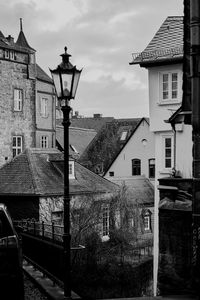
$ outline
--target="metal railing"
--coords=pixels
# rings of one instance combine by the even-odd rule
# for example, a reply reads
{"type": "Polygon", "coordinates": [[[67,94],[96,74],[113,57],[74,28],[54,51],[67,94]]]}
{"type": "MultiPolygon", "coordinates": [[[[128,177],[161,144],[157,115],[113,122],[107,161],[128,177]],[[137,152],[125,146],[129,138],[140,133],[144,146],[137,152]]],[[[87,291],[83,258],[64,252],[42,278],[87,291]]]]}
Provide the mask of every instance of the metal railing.
{"type": "Polygon", "coordinates": [[[18,221],[13,221],[14,225],[18,232],[26,232],[35,236],[40,236],[38,237],[50,239],[52,240],[50,241],[61,242],[63,241],[62,236],[63,238],[63,232],[64,230],[62,225],[58,225],[53,222],[52,223],[38,222],[34,220],[22,220],[18,221]]]}
{"type": "Polygon", "coordinates": [[[138,53],[132,53],[132,59],[133,57],[132,63],[146,62],[150,61],[164,58],[169,57],[174,57],[178,56],[179,57],[183,56],[183,46],[179,46],[181,47],[167,48],[149,51],[145,51],[138,53]]]}

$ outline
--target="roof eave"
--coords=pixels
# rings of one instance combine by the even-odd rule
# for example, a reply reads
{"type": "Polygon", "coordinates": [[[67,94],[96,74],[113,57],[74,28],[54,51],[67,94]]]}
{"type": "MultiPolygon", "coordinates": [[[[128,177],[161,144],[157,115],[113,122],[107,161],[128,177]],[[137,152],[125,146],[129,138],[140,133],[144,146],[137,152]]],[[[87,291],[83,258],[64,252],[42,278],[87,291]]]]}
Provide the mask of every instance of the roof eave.
{"type": "Polygon", "coordinates": [[[143,60],[137,61],[133,61],[128,64],[130,65],[134,65],[139,64],[140,66],[141,67],[148,68],[148,67],[164,65],[173,64],[175,64],[183,62],[183,56],[179,57],[169,58],[162,58],[155,60],[141,61],[143,60]]]}

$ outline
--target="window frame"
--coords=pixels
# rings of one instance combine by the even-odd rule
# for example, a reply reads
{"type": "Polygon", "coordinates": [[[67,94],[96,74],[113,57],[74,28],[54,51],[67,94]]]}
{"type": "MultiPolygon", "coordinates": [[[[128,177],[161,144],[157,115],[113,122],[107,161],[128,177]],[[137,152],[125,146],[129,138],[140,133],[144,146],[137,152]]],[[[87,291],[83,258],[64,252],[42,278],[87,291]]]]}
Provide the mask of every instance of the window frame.
{"type": "Polygon", "coordinates": [[[143,210],[142,214],[143,226],[144,232],[147,233],[152,231],[151,222],[152,222],[151,218],[152,212],[148,209],[144,209],[146,210],[143,210]]]}
{"type": "Polygon", "coordinates": [[[19,135],[13,135],[12,140],[12,148],[13,158],[21,153],[22,153],[23,149],[23,137],[19,135]],[[20,147],[18,144],[18,140],[20,140],[20,147]],[[15,146],[14,143],[14,139],[16,140],[15,142],[15,146]],[[14,156],[14,151],[16,151],[15,155],[14,156]]]}
{"type": "Polygon", "coordinates": [[[40,138],[40,145],[42,149],[48,149],[49,145],[49,137],[45,135],[42,135],[40,138]]]}
{"type": "Polygon", "coordinates": [[[159,74],[159,102],[160,104],[164,104],[179,103],[181,100],[181,75],[179,70],[175,69],[176,70],[172,70],[160,71],[159,74]],[[166,99],[163,97],[163,93],[164,91],[163,86],[164,82],[163,81],[163,76],[166,75],[168,76],[168,81],[165,81],[165,84],[166,82],[168,86],[167,93],[168,91],[168,96],[166,99]],[[172,95],[173,90],[177,92],[177,95],[174,99],[172,95]],[[177,81],[173,81],[173,74],[177,74],[177,81]],[[175,89],[173,89],[173,82],[176,82],[177,84],[177,88],[175,89]]]}
{"type": "Polygon", "coordinates": [[[71,159],[68,163],[68,169],[69,179],[75,179],[75,168],[74,170],[75,167],[73,159],[72,161],[71,159]]]}
{"type": "Polygon", "coordinates": [[[110,221],[110,211],[109,204],[105,203],[107,204],[104,203],[102,206],[102,240],[104,240],[105,241],[109,239],[110,221]]]}
{"type": "Polygon", "coordinates": [[[22,112],[23,108],[23,90],[19,88],[14,88],[14,106],[13,108],[14,112],[22,112]]]}
{"type": "Polygon", "coordinates": [[[137,158],[133,158],[135,159],[132,159],[132,176],[141,176],[141,160],[137,158]],[[139,162],[139,164],[134,164],[137,162],[139,162]]]}
{"type": "Polygon", "coordinates": [[[163,137],[162,135],[163,143],[163,166],[164,170],[171,170],[173,168],[174,160],[174,140],[173,135],[164,135],[163,137]],[[171,140],[171,145],[169,146],[166,145],[166,140],[169,139],[171,140]],[[167,166],[167,160],[169,161],[170,159],[170,166],[167,166]],[[167,151],[169,154],[169,150],[171,151],[171,155],[169,156],[167,155],[167,151]]]}
{"type": "Polygon", "coordinates": [[[47,118],[48,116],[48,98],[46,97],[41,97],[40,102],[40,113],[42,117],[47,118]]]}
{"type": "Polygon", "coordinates": [[[150,158],[149,161],[149,178],[155,178],[155,158],[150,158]],[[151,164],[151,161],[154,161],[154,164],[151,164]],[[153,168],[153,177],[151,174],[153,168]]]}

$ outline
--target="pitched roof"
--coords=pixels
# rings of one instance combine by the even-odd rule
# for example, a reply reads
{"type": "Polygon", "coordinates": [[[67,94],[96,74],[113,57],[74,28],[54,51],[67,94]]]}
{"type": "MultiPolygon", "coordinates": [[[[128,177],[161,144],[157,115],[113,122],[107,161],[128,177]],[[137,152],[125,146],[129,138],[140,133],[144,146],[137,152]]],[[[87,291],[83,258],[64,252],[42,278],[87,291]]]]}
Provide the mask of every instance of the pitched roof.
{"type": "Polygon", "coordinates": [[[7,37],[5,37],[1,31],[0,34],[0,47],[7,49],[15,50],[20,52],[29,53],[33,53],[36,51],[31,47],[30,47],[23,32],[24,31],[20,31],[16,44],[14,41],[14,37],[13,39],[10,35],[7,37]]]}
{"type": "Polygon", "coordinates": [[[133,201],[137,200],[138,204],[145,205],[149,205],[153,206],[154,204],[154,188],[150,181],[144,176],[131,176],[133,177],[122,178],[124,179],[116,178],[109,178],[109,182],[110,181],[118,185],[125,185],[128,189],[131,194],[131,201],[133,201]]]}
{"type": "Polygon", "coordinates": [[[105,124],[99,131],[95,137],[87,147],[81,156],[79,161],[82,163],[87,165],[91,170],[96,171],[96,168],[103,165],[104,170],[106,170],[110,164],[119,152],[121,148],[127,140],[138,124],[141,120],[141,118],[134,118],[132,119],[115,119],[105,124]],[[123,132],[127,133],[126,134],[124,139],[121,139],[123,132]]]}
{"type": "MultiPolygon", "coordinates": [[[[0,195],[38,195],[43,196],[52,195],[63,195],[63,154],[56,149],[26,149],[25,151],[3,166],[0,170],[0,195]]],[[[103,193],[112,193],[116,190],[117,186],[101,177],[93,173],[75,161],[75,179],[70,179],[70,194],[103,193]]]]}
{"type": "Polygon", "coordinates": [[[154,63],[162,61],[170,60],[170,61],[183,59],[183,16],[169,16],[163,23],[150,42],[146,48],[140,53],[133,53],[133,61],[129,64],[139,64],[144,65],[150,63],[154,63]]]}
{"type": "MultiPolygon", "coordinates": [[[[88,129],[93,129],[97,132],[101,129],[103,125],[104,125],[108,122],[112,121],[115,118],[111,117],[102,117],[98,118],[92,117],[85,117],[81,118],[72,118],[71,121],[71,127],[83,128],[88,129]]],[[[58,126],[59,125],[59,121],[57,121],[58,126]]]]}
{"type": "Polygon", "coordinates": [[[117,152],[115,156],[114,156],[112,161],[111,161],[110,165],[107,166],[107,169],[104,170],[104,175],[106,174],[114,162],[125,147],[134,134],[137,129],[144,120],[146,121],[149,126],[149,118],[141,118],[140,120],[132,131],[128,138],[126,140],[122,147],[120,148],[119,152],[117,152]]]}
{"type": "MultiPolygon", "coordinates": [[[[69,127],[69,138],[70,150],[70,154],[72,155],[77,151],[78,156],[80,156],[88,145],[92,140],[95,136],[97,134],[95,130],[82,128],[69,127]]],[[[60,146],[64,149],[64,139],[63,141],[64,135],[63,130],[63,126],[56,126],[56,139],[60,146]]]]}
{"type": "Polygon", "coordinates": [[[44,81],[50,83],[54,84],[53,83],[53,80],[51,79],[49,75],[47,75],[43,69],[37,64],[36,65],[36,73],[37,71],[36,75],[37,74],[36,76],[38,80],[44,81]]]}
{"type": "Polygon", "coordinates": [[[18,36],[18,38],[15,44],[20,47],[24,48],[28,48],[28,49],[36,51],[32,48],[31,48],[27,41],[25,36],[22,30],[21,30],[18,36]]]}

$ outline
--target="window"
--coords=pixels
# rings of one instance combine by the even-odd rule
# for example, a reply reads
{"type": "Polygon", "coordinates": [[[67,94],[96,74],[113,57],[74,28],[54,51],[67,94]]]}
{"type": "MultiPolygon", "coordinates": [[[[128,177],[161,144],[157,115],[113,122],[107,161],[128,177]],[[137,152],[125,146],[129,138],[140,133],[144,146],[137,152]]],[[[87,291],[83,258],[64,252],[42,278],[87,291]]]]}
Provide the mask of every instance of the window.
{"type": "Polygon", "coordinates": [[[142,212],[144,231],[151,231],[151,214],[152,214],[150,210],[145,210],[142,212]]]}
{"type": "Polygon", "coordinates": [[[41,98],[41,114],[43,117],[47,117],[48,111],[47,112],[48,103],[48,99],[46,98],[41,98]]]}
{"type": "Polygon", "coordinates": [[[109,235],[109,206],[108,204],[104,204],[102,208],[102,233],[103,237],[108,237],[109,235]]]}
{"type": "Polygon", "coordinates": [[[23,95],[23,90],[19,89],[14,89],[14,111],[22,111],[22,107],[23,95]]]}
{"type": "Polygon", "coordinates": [[[155,159],[149,159],[149,178],[155,178],[155,159]]]}
{"type": "Polygon", "coordinates": [[[14,157],[22,152],[22,136],[13,136],[13,147],[12,145],[13,153],[13,157],[14,157]]]}
{"type": "Polygon", "coordinates": [[[173,141],[171,136],[167,136],[169,137],[164,137],[164,168],[172,168],[173,156],[173,144],[172,140],[173,141]]]}
{"type": "Polygon", "coordinates": [[[128,132],[127,131],[123,131],[121,135],[120,140],[122,141],[126,140],[126,139],[128,132]]]}
{"type": "Polygon", "coordinates": [[[9,57],[9,50],[5,50],[4,54],[5,58],[9,59],[10,55],[9,57]]]}
{"type": "Polygon", "coordinates": [[[144,218],[144,229],[145,231],[149,231],[150,229],[150,215],[145,215],[144,218]]]}
{"type": "Polygon", "coordinates": [[[109,176],[112,176],[110,177],[114,176],[114,171],[110,171],[109,174],[109,176]]]}
{"type": "Polygon", "coordinates": [[[75,177],[74,165],[74,161],[69,161],[69,165],[68,163],[69,169],[69,177],[70,179],[74,179],[75,177]]]}
{"type": "Polygon", "coordinates": [[[178,72],[174,71],[176,72],[172,72],[160,73],[160,86],[161,90],[160,95],[161,101],[165,102],[166,101],[171,100],[169,101],[173,100],[177,101],[180,97],[179,92],[179,79],[178,72]]]}
{"type": "Polygon", "coordinates": [[[44,149],[48,148],[48,136],[41,136],[41,148],[46,148],[44,149]]]}
{"type": "Polygon", "coordinates": [[[133,159],[132,162],[132,175],[141,175],[141,160],[139,159],[133,159]]]}
{"type": "Polygon", "coordinates": [[[10,51],[10,58],[11,60],[15,60],[15,55],[14,51],[10,51]]]}

